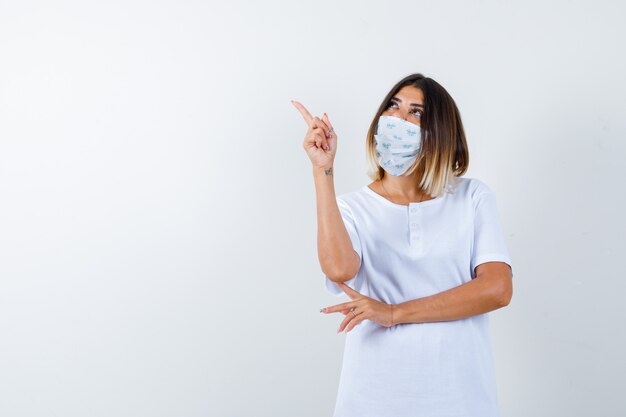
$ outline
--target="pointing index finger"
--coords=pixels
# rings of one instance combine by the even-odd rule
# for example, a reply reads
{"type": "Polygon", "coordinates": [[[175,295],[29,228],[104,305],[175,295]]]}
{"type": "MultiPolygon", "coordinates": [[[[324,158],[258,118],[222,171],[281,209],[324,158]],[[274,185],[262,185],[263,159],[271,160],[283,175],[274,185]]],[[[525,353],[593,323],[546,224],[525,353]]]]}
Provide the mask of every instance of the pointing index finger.
{"type": "Polygon", "coordinates": [[[328,307],[321,309],[320,311],[327,313],[336,312],[338,312],[352,307],[353,305],[351,301],[343,303],[342,303],[328,307]]]}
{"type": "Polygon", "coordinates": [[[297,108],[303,117],[308,126],[309,125],[310,125],[313,118],[312,116],[306,108],[300,103],[294,100],[291,100],[292,104],[297,108]]]}

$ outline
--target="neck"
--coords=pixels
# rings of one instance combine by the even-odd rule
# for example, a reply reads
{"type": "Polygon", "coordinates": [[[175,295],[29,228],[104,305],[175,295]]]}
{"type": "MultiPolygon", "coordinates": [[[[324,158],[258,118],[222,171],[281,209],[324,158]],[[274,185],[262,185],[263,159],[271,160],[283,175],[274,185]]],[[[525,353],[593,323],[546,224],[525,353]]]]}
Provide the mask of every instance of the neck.
{"type": "Polygon", "coordinates": [[[417,177],[413,175],[409,176],[394,176],[385,174],[383,178],[380,181],[386,192],[392,196],[404,198],[411,200],[419,199],[421,197],[426,197],[426,193],[421,192],[418,185],[419,181],[417,177]]]}

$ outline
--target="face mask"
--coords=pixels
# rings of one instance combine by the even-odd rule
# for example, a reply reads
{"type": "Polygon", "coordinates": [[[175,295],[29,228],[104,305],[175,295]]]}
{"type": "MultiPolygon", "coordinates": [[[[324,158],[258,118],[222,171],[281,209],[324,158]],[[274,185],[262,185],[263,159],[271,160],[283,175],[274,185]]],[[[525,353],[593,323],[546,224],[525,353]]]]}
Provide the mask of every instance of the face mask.
{"type": "Polygon", "coordinates": [[[420,126],[394,116],[383,116],[379,117],[377,132],[374,136],[376,141],[376,154],[378,164],[387,172],[391,175],[396,176],[402,175],[416,161],[421,145],[421,130],[420,126]]]}

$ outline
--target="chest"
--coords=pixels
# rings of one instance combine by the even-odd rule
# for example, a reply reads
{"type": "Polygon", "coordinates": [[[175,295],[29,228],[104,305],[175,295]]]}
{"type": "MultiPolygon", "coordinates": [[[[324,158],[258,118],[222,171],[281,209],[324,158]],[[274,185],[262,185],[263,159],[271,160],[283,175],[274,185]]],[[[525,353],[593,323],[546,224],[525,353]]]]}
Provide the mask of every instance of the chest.
{"type": "Polygon", "coordinates": [[[449,202],[445,204],[416,205],[410,204],[404,208],[379,206],[374,208],[361,220],[359,233],[364,244],[371,255],[382,254],[406,254],[413,257],[434,256],[449,257],[460,251],[466,251],[472,243],[473,237],[473,209],[471,205],[460,202],[449,202]]]}

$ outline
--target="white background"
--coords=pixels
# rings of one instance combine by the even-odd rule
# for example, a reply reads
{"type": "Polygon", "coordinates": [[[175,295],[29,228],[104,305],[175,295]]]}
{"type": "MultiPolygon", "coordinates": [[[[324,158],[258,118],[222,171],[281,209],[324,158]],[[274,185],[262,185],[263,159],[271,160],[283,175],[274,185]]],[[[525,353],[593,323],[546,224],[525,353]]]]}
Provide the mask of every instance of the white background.
{"type": "Polygon", "coordinates": [[[67,1],[19,1],[0,1],[0,416],[132,416],[309,417],[330,416],[334,406],[345,336],[334,333],[344,315],[322,315],[318,309],[344,301],[325,292],[316,251],[316,207],[310,163],[302,147],[306,124],[289,100],[300,100],[315,116],[327,112],[340,137],[335,169],[337,195],[367,185],[364,136],[378,105],[395,82],[414,71],[434,78],[449,91],[461,111],[470,148],[470,177],[480,178],[494,190],[515,271],[512,304],[490,314],[502,417],[619,415],[625,413],[624,273],[626,120],[623,3],[616,1],[333,2],[67,1]]]}

